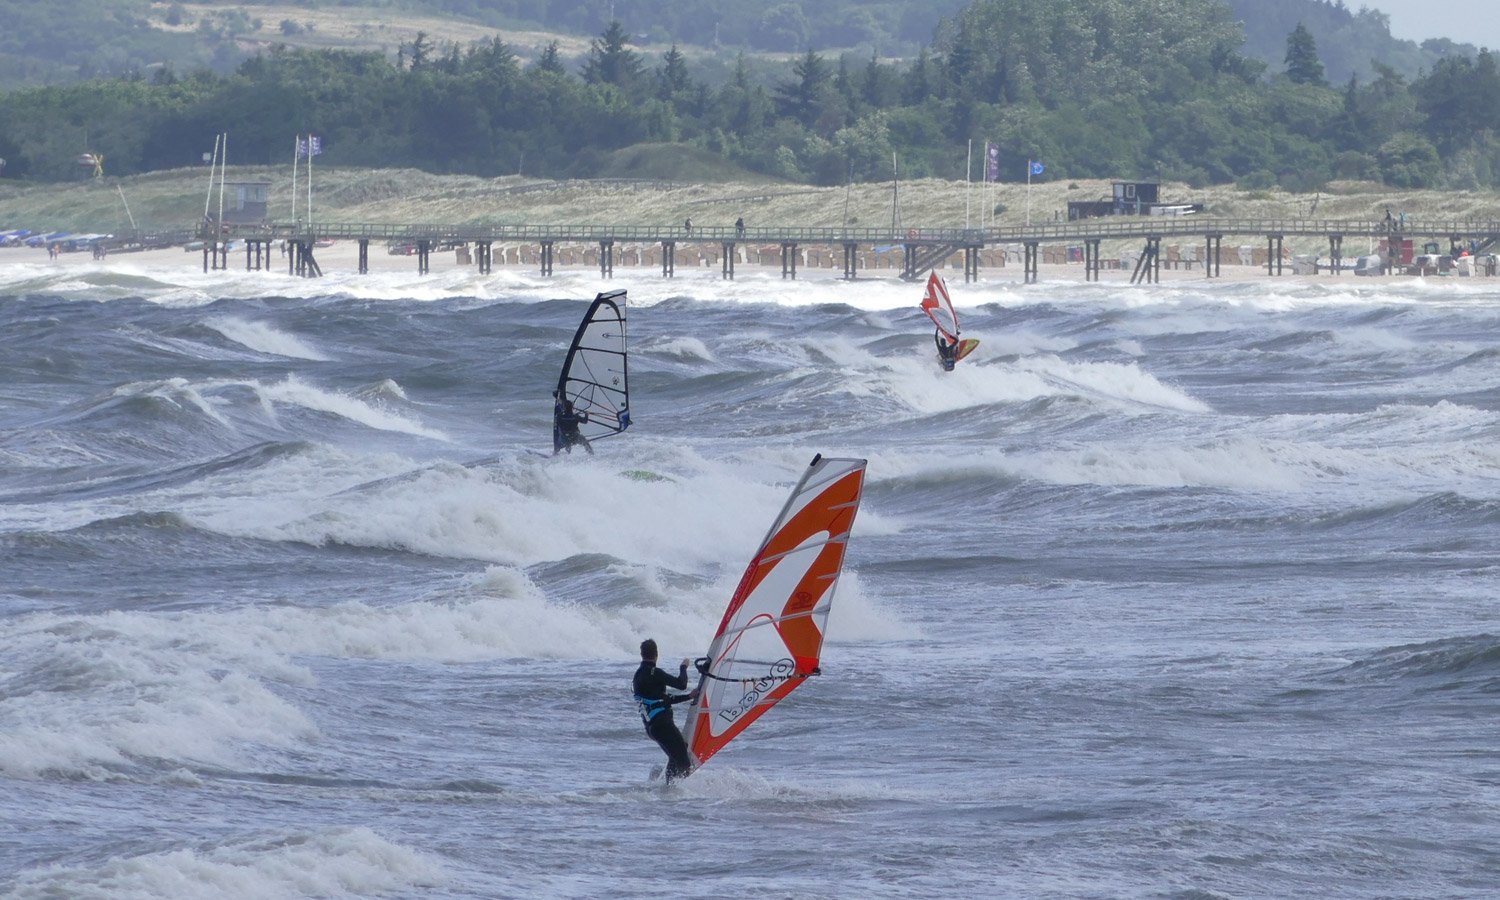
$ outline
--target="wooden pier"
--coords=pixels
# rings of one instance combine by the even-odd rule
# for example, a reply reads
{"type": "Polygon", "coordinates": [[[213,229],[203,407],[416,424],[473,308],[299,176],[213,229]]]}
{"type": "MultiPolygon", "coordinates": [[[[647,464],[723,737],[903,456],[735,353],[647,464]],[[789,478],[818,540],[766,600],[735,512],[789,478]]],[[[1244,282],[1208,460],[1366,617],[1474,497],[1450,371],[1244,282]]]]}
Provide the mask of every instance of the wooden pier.
{"type": "MultiPolygon", "coordinates": [[[[1203,242],[1203,276],[1219,278],[1225,237],[1265,241],[1267,275],[1284,274],[1284,243],[1289,237],[1327,240],[1330,275],[1345,271],[1344,240],[1350,238],[1469,248],[1476,254],[1486,252],[1500,240],[1500,221],[1407,221],[1399,228],[1389,221],[1297,219],[1254,220],[1194,217],[1109,217],[1058,224],[977,229],[932,228],[866,229],[767,226],[754,228],[614,225],[579,225],[291,224],[199,228],[193,235],[203,242],[204,271],[228,268],[228,241],[243,241],[247,270],[270,269],[273,247],[285,245],[288,273],[310,277],[323,274],[314,254],[320,241],[358,241],[360,273],[367,273],[370,242],[411,249],[419,273],[429,272],[432,251],[471,246],[470,261],[482,275],[492,271],[494,244],[531,244],[538,248],[537,261],[541,276],[553,275],[557,245],[595,245],[601,278],[612,278],[618,245],[659,246],[663,278],[675,276],[677,249],[684,245],[710,245],[721,251],[721,277],[733,280],[738,246],[779,247],[783,279],[796,279],[799,256],[808,246],[842,252],[844,279],[859,278],[860,248],[901,253],[900,278],[914,281],[957,254],[962,256],[965,282],[979,278],[981,251],[993,247],[1020,248],[1024,283],[1038,282],[1043,246],[1061,244],[1081,249],[1086,281],[1098,281],[1101,269],[1101,243],[1142,242],[1130,282],[1153,283],[1160,281],[1163,240],[1203,242]]],[[[1393,254],[1385,254],[1385,271],[1394,269],[1393,254]]]]}

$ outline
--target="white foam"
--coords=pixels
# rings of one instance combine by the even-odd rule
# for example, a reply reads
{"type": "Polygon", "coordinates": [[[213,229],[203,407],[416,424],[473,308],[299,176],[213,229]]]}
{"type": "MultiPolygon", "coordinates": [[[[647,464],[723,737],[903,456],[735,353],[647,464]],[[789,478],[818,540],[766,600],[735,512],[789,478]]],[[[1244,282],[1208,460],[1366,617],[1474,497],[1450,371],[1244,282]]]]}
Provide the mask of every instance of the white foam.
{"type": "Polygon", "coordinates": [[[122,768],[150,760],[180,764],[231,766],[243,763],[245,746],[285,747],[316,737],[316,728],[300,711],[269,689],[265,680],[307,683],[306,671],[212,626],[209,615],[166,616],[124,612],[68,618],[45,614],[13,620],[0,626],[13,674],[0,687],[0,774],[34,779],[52,773],[107,780],[122,768]]]}
{"type": "Polygon", "coordinates": [[[290,404],[316,411],[330,413],[373,429],[404,433],[446,442],[450,440],[444,432],[429,428],[407,417],[340,392],[321,389],[305,383],[295,375],[288,375],[283,381],[269,385],[257,385],[262,395],[272,401],[290,404]]]}
{"type": "Polygon", "coordinates": [[[19,875],[12,898],[70,897],[79,900],[158,900],[212,898],[224,900],[258,900],[269,897],[363,897],[391,893],[416,895],[446,883],[451,878],[438,857],[404,847],[364,827],[272,833],[230,841],[205,849],[199,846],[124,857],[119,855],[96,865],[50,866],[19,875]]]}
{"type": "Polygon", "coordinates": [[[207,320],[203,323],[228,339],[260,353],[314,361],[326,361],[331,359],[300,338],[283,332],[265,323],[230,317],[218,317],[207,320]]]}
{"type": "Polygon", "coordinates": [[[1208,405],[1177,389],[1166,385],[1134,363],[1072,362],[1050,355],[1026,357],[1010,363],[990,363],[971,357],[950,372],[943,371],[926,347],[909,355],[877,356],[847,340],[838,338],[818,341],[818,348],[838,363],[843,388],[854,396],[893,400],[923,416],[983,405],[1023,402],[1045,397],[1077,396],[1136,413],[1166,409],[1191,414],[1209,412],[1208,405]]]}
{"type": "Polygon", "coordinates": [[[195,410],[226,429],[234,427],[221,411],[218,400],[204,393],[234,383],[225,381],[191,382],[183,378],[171,378],[162,381],[152,382],[137,382],[121,385],[112,392],[113,396],[122,398],[139,397],[151,397],[165,402],[177,408],[195,410]]]}
{"type": "Polygon", "coordinates": [[[703,341],[694,337],[680,337],[668,339],[649,339],[638,343],[633,352],[648,354],[654,353],[685,358],[697,359],[711,362],[716,359],[703,341]]]}

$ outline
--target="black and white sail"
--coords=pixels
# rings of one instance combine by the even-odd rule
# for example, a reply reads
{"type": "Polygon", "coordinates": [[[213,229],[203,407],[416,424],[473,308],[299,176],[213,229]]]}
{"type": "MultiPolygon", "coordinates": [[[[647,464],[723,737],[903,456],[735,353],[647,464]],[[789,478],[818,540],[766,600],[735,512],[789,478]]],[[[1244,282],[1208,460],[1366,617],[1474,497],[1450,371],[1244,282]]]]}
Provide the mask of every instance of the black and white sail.
{"type": "MultiPolygon", "coordinates": [[[[626,340],[625,289],[597,295],[580,324],[564,361],[557,389],[557,399],[568,402],[579,417],[578,433],[589,442],[621,432],[630,425],[626,340]]],[[[561,446],[562,436],[554,434],[555,447],[561,446]]]]}

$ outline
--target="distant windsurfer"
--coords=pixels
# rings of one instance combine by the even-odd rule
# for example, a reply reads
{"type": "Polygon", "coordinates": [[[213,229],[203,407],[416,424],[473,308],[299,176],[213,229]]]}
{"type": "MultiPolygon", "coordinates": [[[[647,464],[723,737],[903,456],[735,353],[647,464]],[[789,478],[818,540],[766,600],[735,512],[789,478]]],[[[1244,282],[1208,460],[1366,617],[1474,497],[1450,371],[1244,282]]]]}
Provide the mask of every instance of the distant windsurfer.
{"type": "Polygon", "coordinates": [[[687,686],[687,674],[688,660],[683,659],[677,676],[671,676],[657,666],[658,652],[654,639],[645,639],[640,646],[642,660],[633,677],[634,697],[647,734],[663,749],[669,760],[665,773],[667,781],[691,774],[693,766],[685,740],[674,721],[671,705],[696,700],[699,694],[696,690],[687,694],[669,695],[667,689],[685,690],[687,686]]]}
{"type": "Polygon", "coordinates": [[[590,442],[580,433],[579,425],[588,421],[587,413],[575,410],[572,401],[554,391],[554,455],[564,450],[570,453],[573,445],[581,445],[591,456],[593,452],[590,442]]]}
{"type": "Polygon", "coordinates": [[[945,371],[953,371],[956,364],[959,345],[957,339],[949,343],[941,329],[935,329],[934,337],[941,365],[945,371]]]}

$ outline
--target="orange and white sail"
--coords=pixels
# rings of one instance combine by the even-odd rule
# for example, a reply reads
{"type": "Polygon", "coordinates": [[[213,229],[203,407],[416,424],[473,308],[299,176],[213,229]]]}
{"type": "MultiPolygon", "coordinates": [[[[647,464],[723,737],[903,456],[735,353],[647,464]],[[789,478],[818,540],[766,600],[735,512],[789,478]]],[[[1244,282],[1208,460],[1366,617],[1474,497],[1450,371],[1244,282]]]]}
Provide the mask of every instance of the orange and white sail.
{"type": "Polygon", "coordinates": [[[934,322],[939,330],[950,343],[958,341],[959,329],[958,318],[944,281],[936,272],[931,272],[921,304],[921,308],[934,322]]]}
{"type": "Polygon", "coordinates": [[[773,706],[819,672],[820,657],[835,587],[843,565],[847,541],[861,500],[866,461],[861,459],[825,459],[818,455],[801,478],[738,585],[705,658],[699,660],[701,694],[688,712],[684,735],[696,765],[702,765],[773,706]]]}

